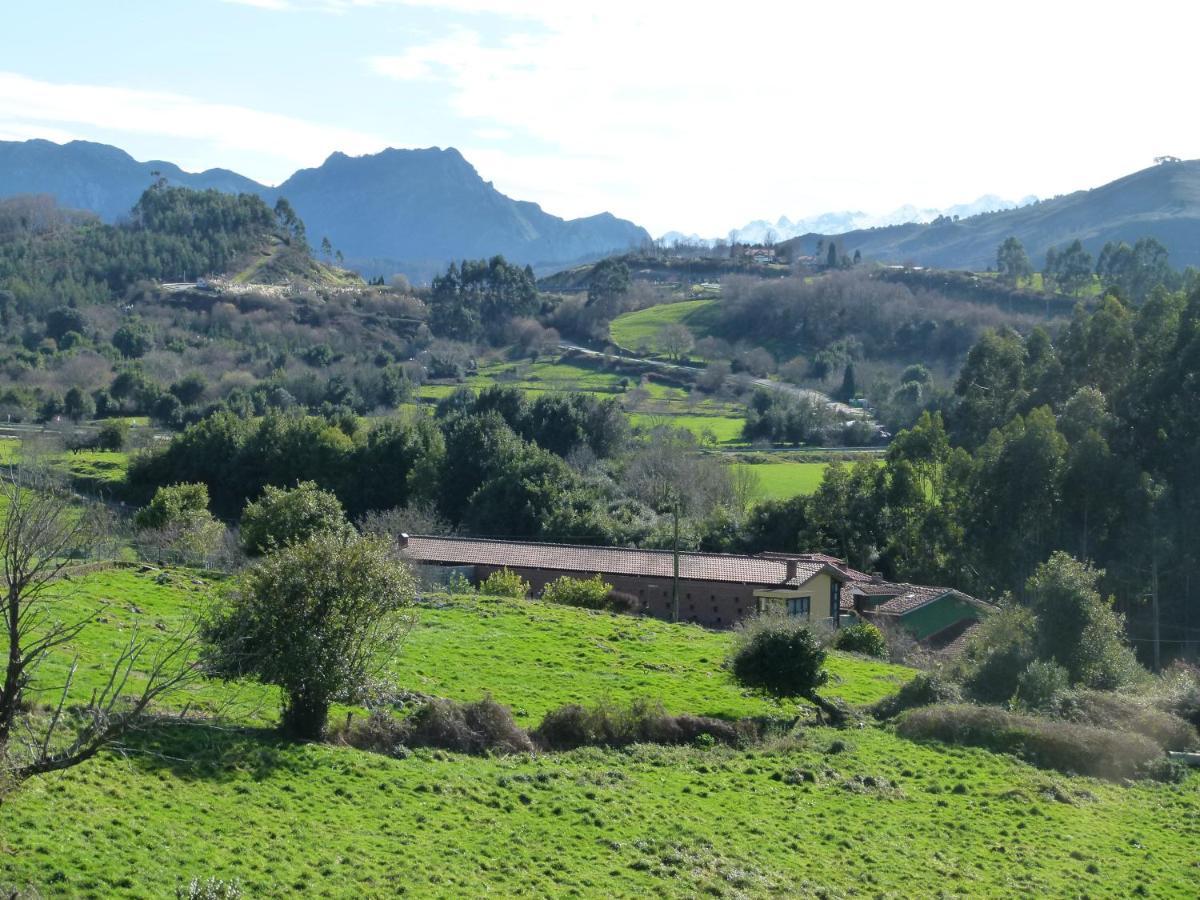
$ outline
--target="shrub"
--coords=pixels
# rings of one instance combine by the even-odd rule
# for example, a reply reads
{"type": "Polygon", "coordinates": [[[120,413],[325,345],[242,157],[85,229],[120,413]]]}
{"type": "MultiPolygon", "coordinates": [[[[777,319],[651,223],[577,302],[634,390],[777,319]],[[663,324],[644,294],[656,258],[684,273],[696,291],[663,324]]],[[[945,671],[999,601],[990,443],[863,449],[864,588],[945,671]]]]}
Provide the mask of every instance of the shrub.
{"type": "Polygon", "coordinates": [[[941,703],[959,703],[962,698],[959,686],[935,672],[923,672],[918,674],[895,693],[878,701],[870,710],[874,717],[881,720],[893,718],[906,710],[941,703]]]}
{"type": "Polygon", "coordinates": [[[563,576],[547,584],[543,590],[542,599],[550,602],[596,610],[608,608],[608,596],[612,589],[612,585],[605,583],[599,574],[589,579],[579,579],[563,576]]]}
{"type": "Polygon", "coordinates": [[[514,722],[510,710],[489,697],[468,704],[446,699],[435,699],[421,707],[409,718],[407,733],[403,743],[413,747],[430,747],[477,755],[489,752],[510,754],[534,751],[534,747],[529,735],[514,722]]]}
{"type": "Polygon", "coordinates": [[[606,600],[606,604],[607,608],[614,612],[621,613],[632,613],[637,609],[641,602],[638,597],[630,593],[614,590],[608,593],[606,600]]]}
{"type": "Polygon", "coordinates": [[[1192,725],[1173,714],[1156,708],[1147,701],[1139,697],[1112,692],[1081,690],[1062,696],[1059,715],[1073,722],[1142,735],[1152,740],[1162,748],[1173,750],[1190,750],[1200,745],[1200,737],[1192,725]]]}
{"type": "Polygon", "coordinates": [[[1020,675],[1034,658],[1033,646],[1035,625],[1032,615],[1023,607],[1005,606],[989,614],[973,631],[962,654],[956,664],[961,676],[964,692],[972,699],[985,703],[1005,703],[1014,695],[1020,675]]]}
{"type": "Polygon", "coordinates": [[[339,733],[330,735],[349,745],[361,750],[388,755],[398,755],[408,737],[410,727],[407,721],[398,718],[389,711],[382,709],[373,709],[365,720],[357,720],[339,733]]]}
{"type": "Polygon", "coordinates": [[[1155,704],[1161,709],[1189,722],[1196,728],[1200,728],[1200,668],[1177,661],[1163,673],[1154,695],[1155,704]]]}
{"type": "Polygon", "coordinates": [[[837,721],[844,717],[843,711],[817,695],[816,690],[828,681],[829,675],[824,668],[826,652],[812,631],[801,619],[774,617],[757,617],[738,630],[737,642],[729,664],[735,679],[744,686],[775,698],[804,698],[837,721]]]}
{"type": "Polygon", "coordinates": [[[119,451],[124,448],[128,440],[130,426],[127,420],[121,419],[114,419],[105,423],[100,429],[95,440],[95,445],[99,450],[114,451],[119,451]]]}
{"type": "Polygon", "coordinates": [[[1124,733],[1096,727],[1015,714],[998,708],[967,705],[938,705],[907,711],[899,721],[897,731],[904,737],[917,740],[937,740],[945,743],[981,747],[997,752],[1012,753],[1039,767],[1112,779],[1131,777],[1161,757],[1161,750],[1153,741],[1141,735],[1124,733]]]}
{"type": "Polygon", "coordinates": [[[888,646],[884,635],[880,629],[872,624],[863,622],[839,629],[833,641],[833,645],[836,649],[846,652],[858,653],[879,658],[886,658],[888,654],[888,646]]]}
{"type": "Polygon", "coordinates": [[[1054,660],[1066,668],[1070,683],[1098,689],[1110,689],[1132,683],[1142,672],[1132,651],[1125,642],[1124,618],[1112,609],[1113,600],[1100,595],[1098,585],[1104,573],[1061,552],[1056,552],[1036,570],[1027,583],[1030,606],[1037,620],[1034,639],[1039,658],[1054,660]]]}
{"type": "Polygon", "coordinates": [[[520,599],[528,596],[530,591],[530,585],[517,574],[506,568],[503,568],[492,573],[480,583],[479,590],[480,594],[520,599]]]}
{"type": "Polygon", "coordinates": [[[708,742],[735,745],[757,736],[757,729],[748,719],[733,723],[718,719],[686,715],[676,716],[668,714],[659,701],[636,700],[628,708],[602,703],[589,708],[573,703],[548,712],[533,735],[539,746],[549,750],[569,750],[585,746],[621,747],[636,743],[685,744],[708,742]]]}
{"type": "Polygon", "coordinates": [[[1035,711],[1051,711],[1070,686],[1068,673],[1065,668],[1049,660],[1035,660],[1028,665],[1018,678],[1017,685],[1011,704],[1016,709],[1035,711]]]}
{"type": "Polygon", "coordinates": [[[283,489],[267,485],[258,499],[245,505],[240,526],[243,547],[248,554],[262,554],[273,548],[304,540],[324,530],[346,536],[350,531],[341,503],[335,494],[320,489],[314,481],[298,483],[294,489],[283,489]]]}

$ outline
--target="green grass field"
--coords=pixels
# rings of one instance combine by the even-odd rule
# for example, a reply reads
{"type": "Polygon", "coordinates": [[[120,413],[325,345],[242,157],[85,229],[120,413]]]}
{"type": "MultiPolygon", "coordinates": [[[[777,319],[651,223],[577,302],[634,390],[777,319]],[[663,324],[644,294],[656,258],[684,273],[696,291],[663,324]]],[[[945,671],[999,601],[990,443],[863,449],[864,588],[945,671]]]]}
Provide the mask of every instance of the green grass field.
{"type": "Polygon", "coordinates": [[[751,472],[756,476],[758,483],[758,499],[784,499],[796,496],[814,494],[820,485],[829,461],[813,461],[779,460],[771,459],[761,463],[731,463],[733,468],[751,472]]]}
{"type": "Polygon", "coordinates": [[[742,430],[745,418],[735,416],[721,415],[704,415],[684,413],[655,413],[630,413],[630,423],[636,427],[651,428],[663,425],[690,431],[702,442],[711,436],[717,444],[737,444],[742,442],[742,430]]]}
{"type": "Polygon", "coordinates": [[[610,334],[614,343],[633,351],[645,346],[652,354],[661,352],[657,339],[659,333],[667,324],[685,324],[696,338],[707,336],[712,328],[716,326],[719,310],[718,301],[710,299],[685,301],[655,306],[621,315],[610,323],[610,334]]]}
{"type": "MultiPolygon", "coordinates": [[[[77,453],[66,451],[56,451],[40,457],[52,468],[64,474],[84,486],[91,488],[114,488],[123,481],[131,459],[128,453],[111,451],[81,451],[77,453]]],[[[0,442],[0,464],[7,464],[19,461],[22,457],[22,441],[15,438],[2,438],[0,442]]]]}
{"type": "MultiPolygon", "coordinates": [[[[433,750],[393,759],[344,747],[286,742],[262,727],[274,717],[273,691],[206,683],[189,692],[202,705],[240,696],[221,728],[169,723],[132,735],[122,753],[108,753],[67,772],[35,779],[5,799],[0,824],[0,884],[35,887],[45,897],[163,897],[192,877],[236,878],[248,897],[307,896],[348,897],[432,896],[729,897],[1121,896],[1194,897],[1200,889],[1195,849],[1200,839],[1199,775],[1179,785],[1142,783],[1126,786],[1044,772],[1001,754],[906,741],[878,725],[840,731],[808,726],[786,740],[751,749],[637,746],[621,751],[587,749],[561,754],[474,758],[433,750]]],[[[774,705],[740,691],[720,666],[730,637],[697,628],[514,601],[465,597],[425,606],[394,671],[403,686],[465,699],[491,693],[530,722],[560,702],[656,696],[674,710],[734,715],[773,711],[774,705]]],[[[91,575],[76,584],[114,605],[72,648],[99,667],[135,626],[169,625],[204,603],[207,586],[189,572],[174,572],[160,585],[157,573],[123,569],[91,575]]],[[[909,674],[905,669],[834,656],[832,693],[863,703],[889,691],[909,674]]]]}
{"type": "Polygon", "coordinates": [[[740,463],[732,464],[734,469],[749,471],[755,476],[758,482],[757,496],[761,499],[782,499],[815,493],[820,484],[828,464],[823,462],[782,462],[778,463],[750,464],[740,463]]]}
{"type": "Polygon", "coordinates": [[[436,383],[421,385],[417,396],[426,403],[433,403],[446,397],[464,385],[479,390],[493,383],[516,388],[532,399],[544,394],[564,392],[584,392],[605,399],[617,399],[625,405],[630,423],[637,427],[669,426],[688,430],[703,440],[711,436],[719,444],[740,444],[744,417],[736,404],[707,397],[689,399],[688,392],[677,386],[650,379],[640,384],[638,377],[607,370],[601,361],[553,358],[506,361],[485,364],[462,384],[436,383]],[[643,397],[633,409],[627,393],[636,389],[644,392],[643,397]]]}

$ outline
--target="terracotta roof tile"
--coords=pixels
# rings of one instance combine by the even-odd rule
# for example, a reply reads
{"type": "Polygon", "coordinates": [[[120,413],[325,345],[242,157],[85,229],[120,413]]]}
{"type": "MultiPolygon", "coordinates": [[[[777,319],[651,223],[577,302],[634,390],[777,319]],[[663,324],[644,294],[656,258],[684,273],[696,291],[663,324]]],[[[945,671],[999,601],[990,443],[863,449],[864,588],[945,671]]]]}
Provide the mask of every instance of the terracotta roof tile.
{"type": "MultiPolygon", "coordinates": [[[[446,564],[506,566],[547,569],[556,571],[665,578],[673,577],[672,553],[668,551],[445,537],[410,536],[405,551],[409,558],[419,562],[446,564]]],[[[680,553],[680,577],[684,579],[753,584],[778,587],[786,584],[799,586],[820,572],[836,567],[817,560],[797,560],[795,578],[788,580],[788,559],[717,554],[680,553]]]]}

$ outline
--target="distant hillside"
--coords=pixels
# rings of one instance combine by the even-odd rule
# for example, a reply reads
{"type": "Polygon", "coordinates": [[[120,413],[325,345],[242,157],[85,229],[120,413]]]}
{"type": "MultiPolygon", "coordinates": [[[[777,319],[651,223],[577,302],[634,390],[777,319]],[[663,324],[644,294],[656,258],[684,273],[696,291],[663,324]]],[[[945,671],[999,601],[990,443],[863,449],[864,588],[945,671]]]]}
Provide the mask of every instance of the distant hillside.
{"type": "Polygon", "coordinates": [[[23,142],[0,142],[0,198],[23,194],[50,194],[63,206],[93,211],[110,223],[127,213],[158,172],[176,186],[256,193],[272,204],[280,196],[286,197],[307,224],[309,238],[315,247],[327,236],[349,264],[369,276],[401,272],[424,281],[454,259],[488,257],[497,254],[546,270],[628,249],[650,239],[641,227],[607,213],[568,221],[543,211],[538,204],[514,200],[497,191],[454,149],[389,150],[359,158],[335,152],[320,167],[299,171],[275,189],[222,169],[190,175],[169,162],[138,162],[118,148],[89,142],[54,143],[38,140],[23,142]]]}
{"type": "Polygon", "coordinates": [[[1040,266],[1047,249],[1077,238],[1095,255],[1108,240],[1133,242],[1141,236],[1154,236],[1169,249],[1172,266],[1200,265],[1200,159],[1153,166],[1097,188],[1081,191],[1018,208],[953,221],[858,230],[836,235],[807,234],[782,244],[793,253],[813,254],[819,239],[836,237],[848,254],[859,249],[865,258],[894,263],[906,262],[943,268],[984,269],[995,265],[996,247],[1009,235],[1021,239],[1035,265],[1040,266]]]}
{"type": "Polygon", "coordinates": [[[261,193],[267,190],[263,185],[228,170],[214,169],[195,174],[185,172],[173,163],[162,161],[139,162],[119,148],[92,142],[76,141],[61,145],[46,140],[32,140],[24,142],[0,142],[0,199],[25,194],[46,194],[54,196],[60,206],[91,211],[110,223],[128,214],[144,192],[157,179],[156,172],[176,186],[198,189],[212,188],[228,193],[261,193]]]}

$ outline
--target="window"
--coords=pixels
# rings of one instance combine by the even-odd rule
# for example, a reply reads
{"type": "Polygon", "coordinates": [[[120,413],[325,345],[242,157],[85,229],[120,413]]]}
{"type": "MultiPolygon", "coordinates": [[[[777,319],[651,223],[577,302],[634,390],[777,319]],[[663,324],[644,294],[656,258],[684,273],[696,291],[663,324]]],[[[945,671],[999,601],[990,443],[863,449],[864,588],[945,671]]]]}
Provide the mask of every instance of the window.
{"type": "Polygon", "coordinates": [[[811,598],[807,596],[803,597],[789,598],[786,601],[787,612],[789,616],[809,616],[811,598]]]}

